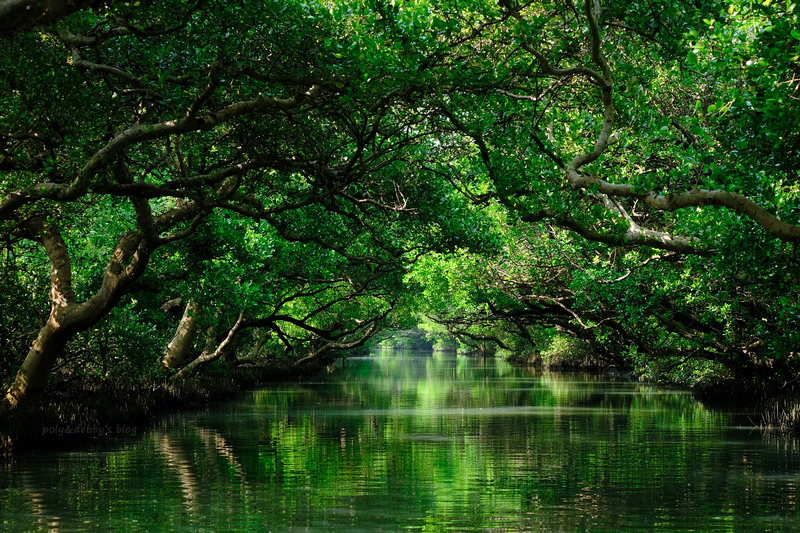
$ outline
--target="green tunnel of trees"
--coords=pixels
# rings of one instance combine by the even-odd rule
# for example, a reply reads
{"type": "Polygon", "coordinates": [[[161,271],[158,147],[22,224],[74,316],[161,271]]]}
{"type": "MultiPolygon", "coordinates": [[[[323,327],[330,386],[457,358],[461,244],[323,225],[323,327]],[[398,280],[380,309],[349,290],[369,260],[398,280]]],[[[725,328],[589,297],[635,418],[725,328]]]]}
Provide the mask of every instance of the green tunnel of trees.
{"type": "Polygon", "coordinates": [[[791,1],[410,0],[89,2],[2,0],[0,8],[0,368],[9,405],[37,395],[55,375],[99,378],[166,375],[181,379],[209,365],[222,369],[245,363],[299,366],[377,341],[385,331],[422,326],[458,339],[464,346],[514,354],[538,354],[564,338],[607,365],[692,384],[716,375],[783,385],[797,378],[800,335],[800,181],[800,8],[791,1]]]}

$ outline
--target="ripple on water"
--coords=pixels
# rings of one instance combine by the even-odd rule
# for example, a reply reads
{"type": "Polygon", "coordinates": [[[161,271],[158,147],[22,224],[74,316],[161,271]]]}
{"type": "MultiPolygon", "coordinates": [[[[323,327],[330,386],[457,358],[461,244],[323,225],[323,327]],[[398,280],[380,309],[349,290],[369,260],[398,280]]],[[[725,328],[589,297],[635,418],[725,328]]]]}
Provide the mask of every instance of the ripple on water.
{"type": "Polygon", "coordinates": [[[108,441],[84,452],[43,454],[17,461],[0,472],[0,529],[15,531],[39,530],[210,531],[229,530],[328,531],[584,531],[749,531],[798,529],[800,451],[746,428],[734,427],[729,416],[703,408],[685,391],[662,390],[638,384],[537,373],[528,369],[503,368],[503,377],[492,366],[469,360],[418,358],[387,363],[374,359],[353,362],[330,380],[264,389],[229,404],[166,419],[158,428],[123,442],[108,441]]]}

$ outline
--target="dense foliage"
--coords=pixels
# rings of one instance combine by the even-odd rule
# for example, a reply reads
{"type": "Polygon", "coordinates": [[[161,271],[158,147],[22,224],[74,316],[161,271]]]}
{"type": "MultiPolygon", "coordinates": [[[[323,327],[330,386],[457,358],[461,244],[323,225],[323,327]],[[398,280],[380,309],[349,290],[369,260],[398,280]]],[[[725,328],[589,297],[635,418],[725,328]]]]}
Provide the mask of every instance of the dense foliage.
{"type": "Polygon", "coordinates": [[[380,331],[423,323],[426,330],[454,335],[469,349],[537,356],[566,335],[596,362],[691,382],[714,374],[784,383],[794,380],[800,336],[800,288],[796,245],[800,238],[800,35],[797,6],[789,1],[692,2],[501,1],[215,2],[196,1],[79,3],[55,2],[46,16],[22,0],[2,4],[0,32],[0,235],[2,239],[0,366],[12,405],[43,387],[55,369],[66,376],[188,375],[199,367],[250,362],[297,365],[362,346],[380,331]]]}

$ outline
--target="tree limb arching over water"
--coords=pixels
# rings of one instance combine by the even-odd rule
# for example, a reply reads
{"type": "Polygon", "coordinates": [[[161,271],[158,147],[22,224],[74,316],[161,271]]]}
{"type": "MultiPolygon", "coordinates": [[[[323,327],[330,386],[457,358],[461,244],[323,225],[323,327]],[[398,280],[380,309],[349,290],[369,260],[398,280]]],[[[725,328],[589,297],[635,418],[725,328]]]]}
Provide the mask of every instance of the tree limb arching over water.
{"type": "Polygon", "coordinates": [[[315,361],[369,344],[375,333],[419,324],[489,348],[534,358],[567,337],[605,363],[691,384],[719,376],[784,384],[796,376],[800,295],[796,244],[800,235],[800,150],[797,12],[784,3],[634,3],[583,1],[402,3],[379,2],[221,4],[175,1],[154,5],[134,3],[1,3],[3,14],[0,138],[0,227],[7,322],[0,327],[0,352],[10,405],[41,392],[53,376],[188,376],[195,368],[232,368],[240,364],[291,365],[315,361]],[[191,322],[178,358],[162,357],[177,331],[191,322]],[[17,18],[23,7],[35,16],[17,18]]]}

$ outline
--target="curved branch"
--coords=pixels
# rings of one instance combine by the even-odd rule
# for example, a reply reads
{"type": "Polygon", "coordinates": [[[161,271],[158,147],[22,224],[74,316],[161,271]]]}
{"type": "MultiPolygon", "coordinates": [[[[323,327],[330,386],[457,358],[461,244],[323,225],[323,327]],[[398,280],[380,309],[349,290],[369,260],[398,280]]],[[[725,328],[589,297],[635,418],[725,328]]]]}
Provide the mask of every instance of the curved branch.
{"type": "Polygon", "coordinates": [[[545,220],[552,220],[556,225],[576,233],[585,239],[615,246],[625,245],[630,246],[644,246],[678,253],[703,256],[711,256],[716,255],[716,251],[701,248],[694,238],[678,236],[641,227],[635,224],[630,225],[627,231],[623,233],[615,233],[593,229],[586,226],[571,216],[549,208],[521,217],[521,221],[530,223],[545,220]]]}
{"type": "Polygon", "coordinates": [[[116,67],[110,65],[92,62],[84,59],[77,47],[73,47],[71,59],[72,65],[80,69],[89,70],[113,75],[117,77],[134,83],[138,85],[143,85],[142,80],[138,77],[128,72],[116,67]]]}
{"type": "MultiPolygon", "coordinates": [[[[548,61],[544,55],[529,44],[524,43],[520,46],[533,56],[538,62],[543,71],[547,74],[560,77],[585,76],[596,82],[604,92],[610,92],[612,79],[610,70],[600,51],[602,42],[597,19],[599,15],[592,12],[591,0],[585,0],[585,11],[588,21],[591,39],[592,60],[600,68],[600,72],[584,66],[580,66],[563,69],[553,67],[548,61]]],[[[516,10],[513,14],[518,20],[522,20],[522,15],[516,10]]]]}
{"type": "Polygon", "coordinates": [[[641,263],[631,268],[624,274],[614,279],[602,279],[596,280],[596,284],[612,284],[621,282],[628,278],[635,270],[643,267],[655,260],[664,261],[674,261],[680,254],[672,253],[661,255],[655,255],[650,257],[641,263]]]}
{"type": "Polygon", "coordinates": [[[529,44],[524,43],[520,46],[536,58],[540,66],[545,73],[554,76],[562,77],[581,76],[585,76],[596,82],[601,88],[605,88],[608,84],[601,74],[590,68],[581,66],[562,69],[553,67],[548,61],[544,55],[529,44]]]}
{"type": "MultiPolygon", "coordinates": [[[[458,337],[463,341],[462,337],[478,342],[483,341],[489,341],[495,343],[502,349],[511,351],[512,349],[499,338],[493,335],[483,335],[472,333],[465,329],[460,330],[454,329],[448,329],[448,332],[458,337]]],[[[473,347],[477,347],[477,345],[473,345],[473,347]]]]}
{"type": "Polygon", "coordinates": [[[800,225],[795,225],[782,221],[752,200],[739,193],[719,190],[694,189],[681,193],[666,196],[634,186],[626,184],[613,184],[595,177],[578,173],[574,168],[568,168],[567,177],[571,186],[576,189],[594,189],[603,194],[614,197],[638,199],[654,209],[665,211],[673,211],[683,208],[709,206],[726,207],[741,215],[746,216],[761,226],[776,238],[791,242],[800,242],[800,225]]]}
{"type": "Polygon", "coordinates": [[[394,305],[390,305],[382,314],[360,324],[358,329],[366,327],[366,330],[362,333],[360,337],[352,341],[341,342],[333,341],[328,342],[318,350],[305,357],[295,361],[294,366],[297,367],[319,358],[327,352],[334,350],[348,350],[362,346],[378,331],[378,324],[388,316],[390,312],[394,310],[394,305]]]}
{"type": "Polygon", "coordinates": [[[322,86],[313,86],[307,91],[288,98],[260,97],[250,100],[233,103],[215,112],[201,117],[187,116],[182,119],[153,124],[138,124],[127,129],[116,136],[97,152],[83,167],[74,181],[69,184],[39,183],[10,193],[0,203],[0,220],[8,218],[14,211],[22,206],[44,198],[57,201],[74,201],[86,192],[90,180],[127,148],[139,143],[173,135],[197,131],[206,131],[240,116],[269,109],[286,110],[297,108],[315,96],[322,90],[322,86]]]}
{"type": "Polygon", "coordinates": [[[599,66],[603,75],[603,82],[600,86],[605,90],[606,88],[610,89],[612,77],[611,72],[606,61],[601,52],[602,40],[597,19],[598,19],[601,11],[599,1],[595,0],[596,8],[594,12],[592,9],[592,0],[585,0],[584,4],[586,16],[588,21],[591,38],[591,43],[592,59],[595,64],[599,66]]]}
{"type": "Polygon", "coordinates": [[[233,340],[241,328],[244,318],[244,311],[241,311],[235,323],[230,329],[226,337],[218,346],[214,352],[204,353],[189,363],[171,378],[172,382],[187,378],[196,368],[209,362],[218,359],[222,354],[226,348],[233,340]]]}
{"type": "Polygon", "coordinates": [[[72,284],[72,268],[68,249],[59,229],[55,225],[46,223],[42,217],[34,217],[23,224],[24,237],[41,244],[47,254],[50,261],[50,272],[51,276],[50,291],[50,298],[53,309],[70,306],[74,304],[76,300],[72,284]]]}

